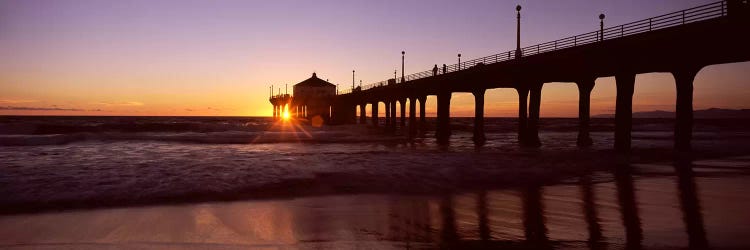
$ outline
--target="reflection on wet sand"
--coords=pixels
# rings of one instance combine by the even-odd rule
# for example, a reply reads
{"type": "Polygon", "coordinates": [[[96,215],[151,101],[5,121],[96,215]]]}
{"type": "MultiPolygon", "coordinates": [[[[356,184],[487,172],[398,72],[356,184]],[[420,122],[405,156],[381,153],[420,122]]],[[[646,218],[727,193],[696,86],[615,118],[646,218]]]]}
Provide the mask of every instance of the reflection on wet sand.
{"type": "Polygon", "coordinates": [[[541,246],[546,246],[548,242],[547,231],[545,224],[543,207],[541,199],[541,193],[539,185],[526,188],[522,193],[523,207],[523,221],[525,232],[526,241],[532,245],[541,246]]]}
{"type": "Polygon", "coordinates": [[[626,164],[618,164],[615,169],[615,178],[617,189],[618,198],[623,224],[626,234],[626,249],[640,249],[643,238],[643,234],[640,221],[633,183],[632,170],[630,166],[626,164]]]}
{"type": "Polygon", "coordinates": [[[489,221],[488,222],[487,194],[487,190],[480,190],[477,195],[477,212],[479,219],[478,218],[479,226],[479,236],[482,241],[489,241],[491,237],[490,236],[490,229],[488,225],[489,221]]]}
{"type": "MultiPolygon", "coordinates": [[[[499,248],[546,249],[633,249],[678,248],[704,249],[709,247],[708,229],[733,230],[734,241],[719,236],[710,245],[715,248],[749,246],[741,236],[750,236],[745,227],[747,216],[741,215],[735,220],[724,220],[721,225],[708,226],[701,203],[704,196],[728,209],[748,209],[749,195],[719,196],[712,192],[722,192],[726,187],[705,182],[709,192],[699,192],[696,173],[690,161],[679,160],[670,165],[661,165],[674,173],[658,176],[643,174],[650,170],[626,164],[617,165],[610,173],[599,172],[557,185],[531,185],[517,189],[456,191],[437,196],[410,196],[373,194],[300,198],[288,200],[252,201],[171,206],[108,209],[25,215],[7,215],[0,218],[0,247],[29,248],[98,248],[103,247],[150,248],[172,247],[189,248],[316,248],[433,249],[495,249],[499,248]],[[682,220],[663,215],[673,207],[681,210],[682,220]],[[657,201],[661,194],[673,197],[679,204],[657,201]],[[672,241],[687,236],[687,242],[672,241]],[[673,186],[669,180],[677,180],[673,186]]],[[[726,177],[711,177],[746,186],[748,179],[745,175],[726,177]]],[[[722,217],[714,212],[711,222],[722,217]]],[[[747,167],[750,161],[741,160],[747,167]]]]}
{"type": "Polygon", "coordinates": [[[459,240],[455,221],[454,204],[452,199],[452,195],[448,194],[443,197],[440,202],[440,214],[442,217],[441,240],[446,243],[451,244],[459,240]]]}
{"type": "Polygon", "coordinates": [[[603,239],[601,226],[598,217],[595,201],[595,197],[590,176],[583,176],[580,181],[580,189],[583,205],[583,211],[588,231],[588,238],[587,242],[590,248],[595,249],[601,248],[601,243],[603,239]]]}
{"type": "Polygon", "coordinates": [[[679,159],[675,161],[675,169],[678,179],[678,189],[680,201],[683,213],[683,217],[688,237],[689,247],[697,249],[704,249],[708,247],[708,242],[706,236],[700,205],[691,162],[683,159],[679,159]]]}

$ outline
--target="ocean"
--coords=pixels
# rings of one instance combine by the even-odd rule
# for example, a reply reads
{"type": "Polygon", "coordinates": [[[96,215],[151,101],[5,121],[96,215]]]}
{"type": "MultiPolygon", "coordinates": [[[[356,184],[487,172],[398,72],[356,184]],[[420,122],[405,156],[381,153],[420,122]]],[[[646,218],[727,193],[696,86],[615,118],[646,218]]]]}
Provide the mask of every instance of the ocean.
{"type": "MultiPolygon", "coordinates": [[[[11,239],[0,240],[0,247],[40,243],[38,238],[23,238],[32,234],[29,223],[54,234],[56,221],[45,216],[80,213],[82,223],[99,223],[92,214],[160,213],[158,208],[176,209],[188,215],[169,215],[167,221],[195,218],[197,212],[214,214],[235,233],[260,225],[231,226],[238,215],[224,211],[237,208],[243,220],[266,216],[255,208],[282,207],[302,224],[287,224],[294,237],[283,238],[275,231],[264,241],[248,241],[248,237],[206,243],[190,237],[173,241],[228,247],[267,246],[341,248],[517,248],[596,248],[603,245],[614,249],[636,246],[648,248],[750,247],[750,219],[746,212],[750,207],[750,119],[696,119],[691,154],[672,151],[673,120],[669,119],[634,119],[632,154],[618,154],[613,151],[614,120],[606,118],[591,119],[592,147],[576,148],[577,118],[541,118],[540,126],[541,148],[522,148],[517,143],[516,118],[485,118],[487,144],[477,148],[471,140],[473,118],[452,118],[450,144],[438,146],[433,136],[435,119],[428,119],[428,133],[410,142],[399,129],[394,135],[366,125],[349,125],[314,127],[292,122],[275,122],[266,117],[79,117],[1,116],[0,127],[0,235],[12,235],[11,239]],[[333,221],[305,229],[317,215],[333,221]]],[[[92,243],[79,236],[78,246],[92,243]]]]}

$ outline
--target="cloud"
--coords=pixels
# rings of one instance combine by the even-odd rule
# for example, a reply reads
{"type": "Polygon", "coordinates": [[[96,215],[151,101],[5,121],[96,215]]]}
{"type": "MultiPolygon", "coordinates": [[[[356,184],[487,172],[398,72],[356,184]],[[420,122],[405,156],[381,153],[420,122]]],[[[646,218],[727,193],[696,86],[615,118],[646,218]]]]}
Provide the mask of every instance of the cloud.
{"type": "Polygon", "coordinates": [[[144,104],[145,103],[134,101],[129,101],[125,102],[100,102],[94,103],[98,105],[111,106],[143,106],[144,104]]]}
{"type": "Polygon", "coordinates": [[[102,111],[100,110],[89,110],[70,108],[47,107],[33,107],[13,106],[0,106],[0,110],[12,110],[33,111],[102,111]]]}
{"type": "Polygon", "coordinates": [[[36,100],[26,100],[20,99],[22,100],[8,99],[0,99],[0,104],[6,104],[4,105],[11,104],[17,104],[30,103],[39,102],[36,100]]]}

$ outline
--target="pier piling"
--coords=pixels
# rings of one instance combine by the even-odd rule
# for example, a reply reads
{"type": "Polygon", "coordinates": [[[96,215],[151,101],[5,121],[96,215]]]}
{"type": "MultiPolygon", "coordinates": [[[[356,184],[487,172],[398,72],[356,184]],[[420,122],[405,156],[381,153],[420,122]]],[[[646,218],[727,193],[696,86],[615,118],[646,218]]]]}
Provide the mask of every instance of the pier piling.
{"type": "Polygon", "coordinates": [[[620,152],[628,152],[631,147],[632,115],[632,99],[634,88],[635,78],[635,74],[628,73],[626,74],[619,74],[615,76],[617,93],[616,94],[615,126],[615,149],[620,152]]]}
{"type": "Polygon", "coordinates": [[[579,96],[579,130],[577,140],[577,145],[580,147],[586,147],[594,144],[590,136],[589,126],[590,120],[590,95],[595,83],[595,78],[586,78],[576,82],[578,88],[579,96]]]}
{"type": "Polygon", "coordinates": [[[476,145],[484,145],[486,140],[484,128],[484,99],[485,89],[476,90],[472,93],[475,99],[475,111],[473,136],[473,140],[476,145]]]}
{"type": "Polygon", "coordinates": [[[442,92],[437,95],[438,108],[437,106],[437,121],[436,136],[438,144],[447,144],[449,140],[451,134],[450,127],[450,106],[451,92],[442,92]]]}

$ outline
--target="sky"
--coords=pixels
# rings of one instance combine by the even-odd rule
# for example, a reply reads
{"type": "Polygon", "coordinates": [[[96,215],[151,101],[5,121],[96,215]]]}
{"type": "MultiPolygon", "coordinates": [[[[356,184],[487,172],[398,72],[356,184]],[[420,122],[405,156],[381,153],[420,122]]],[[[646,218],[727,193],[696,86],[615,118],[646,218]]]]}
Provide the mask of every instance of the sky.
{"type": "MultiPolygon", "coordinates": [[[[703,0],[621,1],[610,0],[532,1],[467,0],[399,1],[395,0],[307,1],[226,1],[176,1],[0,0],[0,115],[176,115],[271,116],[273,106],[268,102],[269,88],[273,84],[276,92],[308,78],[314,73],[344,88],[351,85],[351,70],[356,70],[355,80],[364,84],[381,81],[391,77],[396,69],[400,70],[401,50],[406,51],[406,74],[432,69],[433,64],[453,64],[458,53],[466,60],[515,49],[515,5],[522,5],[522,47],[597,30],[599,13],[606,13],[605,28],[712,2],[703,0]]],[[[750,62],[710,66],[701,70],[695,80],[694,108],[749,108],[750,62]]],[[[637,75],[633,111],[674,110],[674,79],[669,73],[637,75]]],[[[543,89],[541,115],[548,117],[576,117],[578,94],[573,83],[546,83],[543,89]]],[[[518,96],[513,89],[496,89],[486,91],[485,116],[516,116],[518,96]]],[[[598,78],[592,94],[592,114],[614,113],[615,92],[614,78],[598,78]]],[[[451,105],[451,116],[473,116],[473,95],[454,93],[451,105]]],[[[429,97],[427,115],[434,115],[436,103],[434,97],[429,97]]]]}

